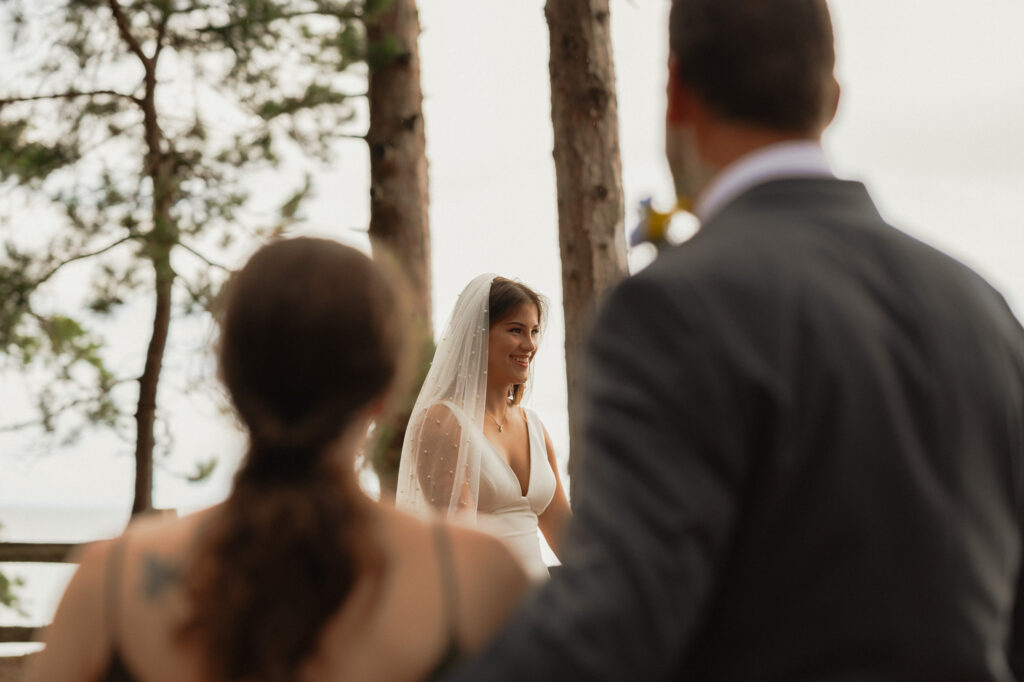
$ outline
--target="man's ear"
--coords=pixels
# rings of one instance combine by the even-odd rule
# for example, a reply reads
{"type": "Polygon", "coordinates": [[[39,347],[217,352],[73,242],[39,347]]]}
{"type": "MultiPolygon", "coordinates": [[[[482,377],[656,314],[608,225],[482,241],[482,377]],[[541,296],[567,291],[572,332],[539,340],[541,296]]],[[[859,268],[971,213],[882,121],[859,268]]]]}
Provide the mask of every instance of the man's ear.
{"type": "Polygon", "coordinates": [[[688,89],[680,83],[678,76],[678,62],[674,56],[670,55],[668,66],[667,101],[666,119],[668,123],[675,125],[688,122],[692,115],[692,96],[688,89]]]}
{"type": "Polygon", "coordinates": [[[832,82],[833,89],[831,107],[825,123],[825,127],[832,123],[837,113],[841,95],[841,86],[833,75],[832,82]]]}

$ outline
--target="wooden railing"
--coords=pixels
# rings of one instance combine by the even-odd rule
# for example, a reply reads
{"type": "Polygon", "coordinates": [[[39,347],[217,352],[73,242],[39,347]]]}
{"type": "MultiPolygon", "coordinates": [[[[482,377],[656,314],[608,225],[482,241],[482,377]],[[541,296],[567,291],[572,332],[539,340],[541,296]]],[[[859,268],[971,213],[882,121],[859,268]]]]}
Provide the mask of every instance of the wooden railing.
{"type": "Polygon", "coordinates": [[[67,555],[80,545],[67,543],[32,543],[0,542],[0,563],[9,562],[52,563],[66,563],[67,555]]]}
{"type": "MultiPolygon", "coordinates": [[[[37,563],[68,563],[68,557],[78,545],[67,543],[0,543],[0,563],[16,562],[37,563]]],[[[23,642],[31,642],[36,640],[43,627],[44,626],[0,626],[0,643],[23,642]]]]}
{"type": "Polygon", "coordinates": [[[0,643],[25,643],[37,641],[41,639],[41,635],[45,630],[45,626],[0,626],[0,643]]]}

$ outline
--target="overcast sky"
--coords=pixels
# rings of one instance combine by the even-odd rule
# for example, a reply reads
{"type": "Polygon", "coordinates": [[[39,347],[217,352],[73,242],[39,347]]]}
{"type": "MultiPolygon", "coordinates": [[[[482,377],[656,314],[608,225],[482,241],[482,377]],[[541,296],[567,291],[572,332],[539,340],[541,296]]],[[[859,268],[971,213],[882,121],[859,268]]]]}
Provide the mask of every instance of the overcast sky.
{"type": "MultiPolygon", "coordinates": [[[[888,220],[964,260],[1002,289],[1019,315],[1024,311],[1024,231],[1024,131],[1020,122],[1024,106],[1023,4],[1017,0],[832,0],[843,100],[824,143],[839,176],[864,180],[888,220]]],[[[538,361],[534,402],[564,459],[567,444],[555,187],[548,97],[547,32],[540,0],[494,1],[421,0],[421,60],[430,175],[435,325],[442,327],[464,283],[486,270],[521,279],[550,297],[554,312],[538,361]]],[[[648,195],[667,203],[671,185],[662,155],[667,3],[663,0],[612,0],[612,17],[628,232],[636,219],[635,206],[648,195]]],[[[209,359],[200,352],[213,336],[208,324],[190,323],[173,330],[163,393],[174,437],[174,451],[156,477],[156,505],[188,508],[216,502],[226,493],[242,442],[216,401],[195,390],[185,397],[188,379],[209,370],[209,359]],[[211,456],[220,457],[221,467],[208,482],[192,486],[174,475],[211,456]]],[[[0,437],[0,504],[129,505],[132,475],[131,446],[106,435],[95,435],[70,452],[26,455],[18,439],[0,437]]],[[[318,195],[308,207],[309,231],[366,246],[362,231],[368,220],[368,164],[363,146],[351,142],[332,169],[318,176],[318,195]]],[[[138,328],[139,340],[123,341],[125,358],[141,358],[150,311],[143,306],[125,311],[122,322],[138,328]]],[[[5,422],[14,406],[0,404],[0,422],[5,422]]],[[[632,265],[639,268],[647,256],[632,254],[632,265]]]]}

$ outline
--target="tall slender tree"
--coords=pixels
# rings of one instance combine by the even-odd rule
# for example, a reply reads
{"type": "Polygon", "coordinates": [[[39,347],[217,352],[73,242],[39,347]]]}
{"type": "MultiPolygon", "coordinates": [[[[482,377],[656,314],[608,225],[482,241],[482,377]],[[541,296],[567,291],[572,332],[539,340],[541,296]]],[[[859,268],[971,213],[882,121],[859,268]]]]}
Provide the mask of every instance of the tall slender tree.
{"type": "Polygon", "coordinates": [[[391,0],[389,6],[366,24],[371,47],[368,80],[368,98],[370,123],[366,138],[370,153],[371,195],[370,239],[374,248],[386,250],[398,259],[412,284],[415,314],[428,328],[431,323],[431,300],[428,176],[418,45],[420,27],[415,0],[391,0]]]}
{"type": "Polygon", "coordinates": [[[380,425],[373,462],[381,482],[382,494],[393,496],[406,421],[433,350],[433,333],[431,317],[431,296],[428,176],[418,43],[420,27],[415,0],[391,0],[390,5],[367,22],[367,32],[370,43],[368,93],[370,123],[367,138],[370,156],[371,196],[370,240],[375,253],[384,252],[395,258],[409,281],[414,312],[413,331],[418,340],[416,364],[422,371],[391,422],[380,425]]]}
{"type": "Polygon", "coordinates": [[[547,1],[545,11],[550,37],[550,81],[563,294],[570,443],[569,467],[572,488],[576,487],[574,473],[580,453],[581,429],[579,409],[579,387],[583,342],[602,292],[626,274],[623,198],[614,69],[612,57],[608,0],[579,0],[575,2],[547,1]]]}
{"type": "Polygon", "coordinates": [[[150,510],[159,385],[170,325],[176,314],[205,310],[222,272],[213,256],[237,238],[260,238],[287,228],[312,185],[296,168],[313,161],[328,161],[352,128],[351,94],[362,95],[368,47],[365,24],[389,4],[386,0],[7,0],[0,8],[0,24],[11,28],[11,43],[19,59],[6,58],[6,69],[19,69],[0,93],[0,180],[6,192],[21,192],[57,214],[53,237],[41,246],[8,231],[0,258],[0,352],[18,364],[50,372],[53,379],[39,397],[39,425],[58,432],[68,411],[85,415],[85,422],[122,426],[133,420],[136,472],[133,512],[150,510]],[[137,296],[150,299],[153,321],[143,367],[113,367],[104,345],[101,318],[137,296]],[[255,205],[250,192],[252,174],[277,168],[286,157],[295,180],[277,218],[258,233],[240,226],[255,205]],[[48,281],[70,266],[89,269],[93,297],[87,312],[61,311],[46,302],[48,281]],[[113,390],[122,381],[137,386],[133,419],[113,390]]]}

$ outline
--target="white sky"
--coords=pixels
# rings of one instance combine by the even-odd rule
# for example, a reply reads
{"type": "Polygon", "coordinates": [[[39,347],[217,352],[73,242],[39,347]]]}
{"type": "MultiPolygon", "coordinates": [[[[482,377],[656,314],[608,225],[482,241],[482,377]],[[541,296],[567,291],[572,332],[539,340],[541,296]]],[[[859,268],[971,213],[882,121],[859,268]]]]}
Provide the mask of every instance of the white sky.
{"type": "MultiPolygon", "coordinates": [[[[1024,127],[1024,57],[1019,29],[1024,25],[1024,4],[1016,0],[832,0],[843,98],[837,119],[826,135],[825,146],[840,176],[864,180],[889,221],[963,259],[1002,289],[1020,315],[1024,310],[1024,230],[1024,127]]],[[[534,401],[563,459],[567,449],[559,267],[547,62],[547,33],[541,0],[494,1],[421,0],[421,56],[430,174],[435,326],[442,327],[459,290],[474,276],[486,270],[521,279],[551,298],[554,313],[538,362],[534,401]]],[[[635,205],[647,195],[667,202],[671,186],[662,154],[667,4],[666,0],[612,0],[613,47],[616,62],[627,233],[636,219],[635,205]]],[[[213,335],[207,324],[191,323],[173,329],[162,394],[175,440],[173,452],[156,478],[156,505],[188,508],[216,502],[226,493],[242,441],[206,394],[186,391],[187,378],[202,373],[210,361],[200,351],[213,335]],[[211,480],[192,486],[171,475],[211,456],[221,457],[221,467],[211,480]]],[[[107,435],[95,435],[68,452],[26,455],[19,440],[0,436],[0,507],[12,505],[126,506],[130,503],[132,470],[130,446],[107,435]]],[[[310,231],[365,245],[358,231],[368,222],[368,161],[360,143],[349,143],[331,172],[318,176],[319,194],[308,207],[310,231]]],[[[119,341],[124,363],[141,362],[151,311],[144,306],[129,306],[118,322],[138,333],[138,339],[119,341]]],[[[0,401],[0,424],[19,410],[0,401]]],[[[643,254],[630,257],[635,267],[644,260],[643,254]]]]}

